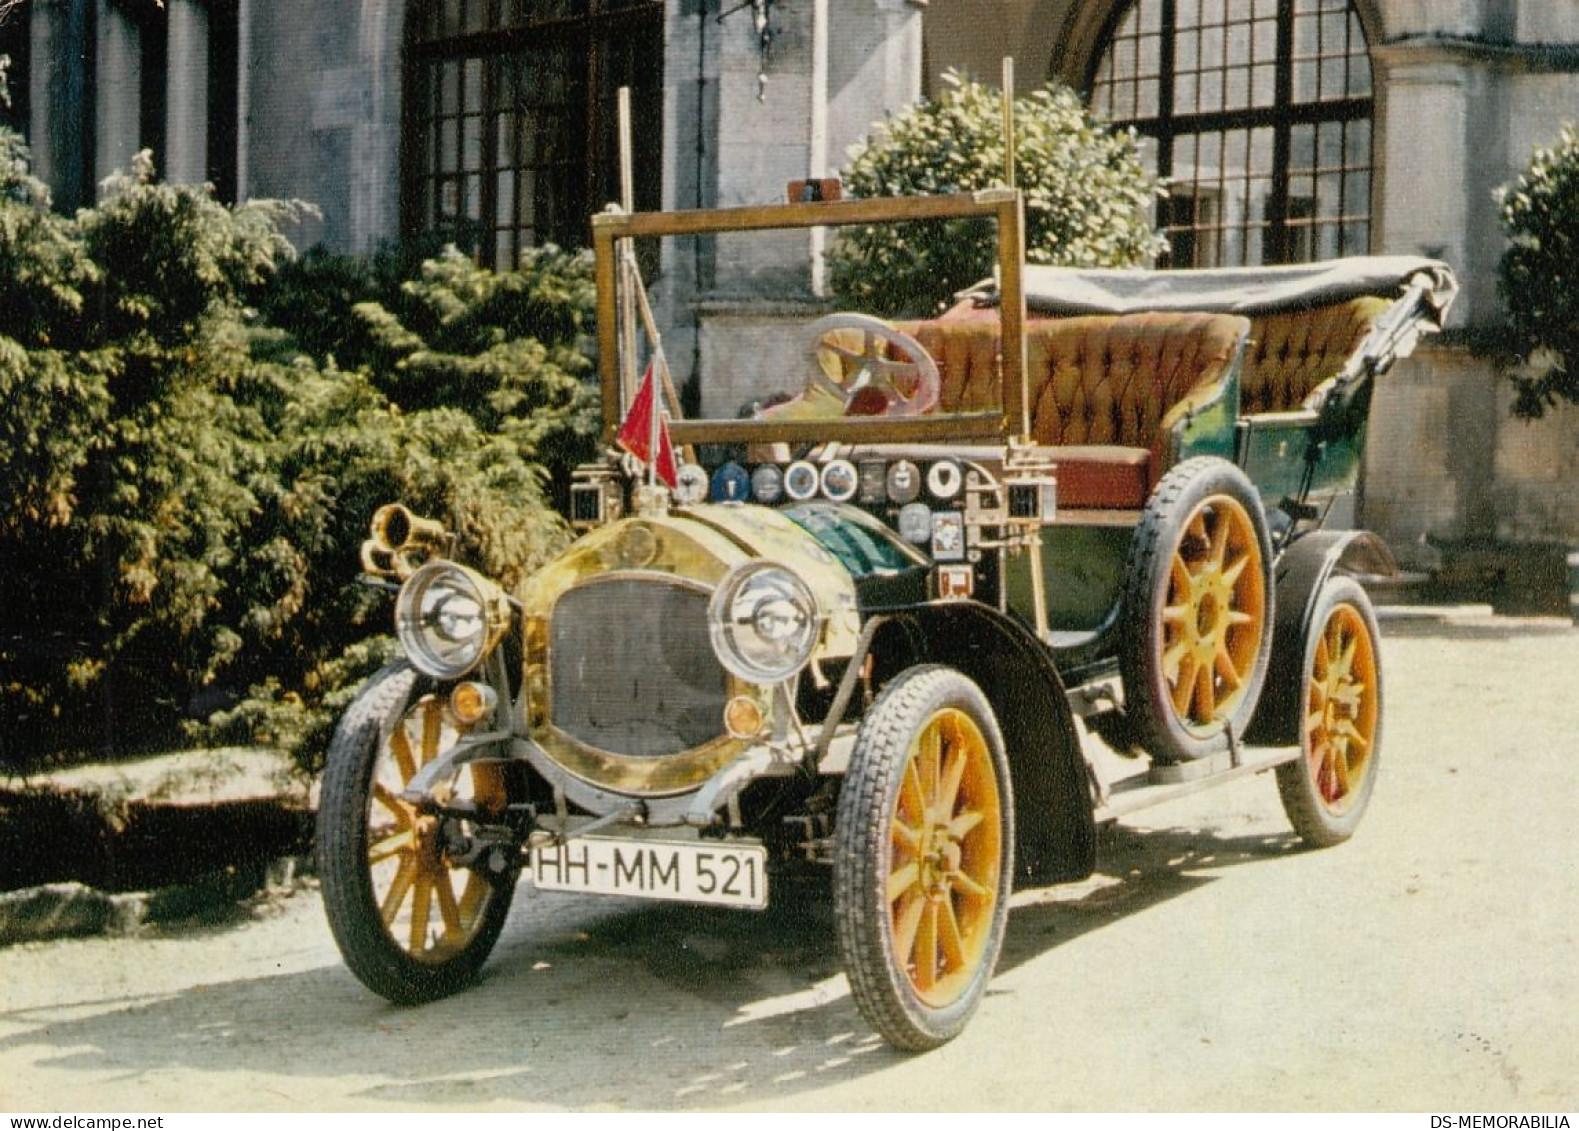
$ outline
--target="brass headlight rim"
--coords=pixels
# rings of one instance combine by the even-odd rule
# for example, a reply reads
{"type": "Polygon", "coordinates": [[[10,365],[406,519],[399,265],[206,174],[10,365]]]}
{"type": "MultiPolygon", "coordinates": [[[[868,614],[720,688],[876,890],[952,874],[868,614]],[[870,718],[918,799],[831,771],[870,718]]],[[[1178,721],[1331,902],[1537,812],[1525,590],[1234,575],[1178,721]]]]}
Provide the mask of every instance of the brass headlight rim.
{"type": "Polygon", "coordinates": [[[476,570],[448,559],[434,559],[417,568],[404,582],[396,599],[394,616],[396,636],[407,658],[416,669],[429,677],[446,682],[461,679],[481,666],[499,645],[510,625],[511,615],[510,601],[500,586],[476,570]],[[413,607],[439,576],[447,573],[458,575],[475,591],[484,619],[484,630],[476,655],[463,666],[453,665],[443,666],[432,662],[427,648],[420,647],[422,628],[416,625],[413,607]]]}
{"type": "Polygon", "coordinates": [[[731,677],[746,685],[767,688],[781,685],[795,678],[816,655],[822,639],[825,616],[815,592],[799,571],[781,562],[768,558],[756,558],[741,563],[730,569],[714,588],[709,603],[709,627],[714,651],[721,665],[731,677]],[[761,668],[735,653],[727,636],[723,610],[754,575],[776,571],[789,578],[797,597],[803,599],[811,624],[806,644],[798,660],[781,674],[761,668]]]}

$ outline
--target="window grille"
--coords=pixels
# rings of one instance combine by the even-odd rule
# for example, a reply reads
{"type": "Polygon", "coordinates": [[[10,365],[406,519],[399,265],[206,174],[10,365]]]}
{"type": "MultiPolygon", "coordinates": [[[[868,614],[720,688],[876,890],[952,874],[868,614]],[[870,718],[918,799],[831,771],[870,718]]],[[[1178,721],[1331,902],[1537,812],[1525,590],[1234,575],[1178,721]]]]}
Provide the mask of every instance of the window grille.
{"type": "Polygon", "coordinates": [[[1133,126],[1141,136],[1143,158],[1170,183],[1170,196],[1159,203],[1158,221],[1171,239],[1166,265],[1204,267],[1299,262],[1369,251],[1373,100],[1371,71],[1363,26],[1350,0],[1136,0],[1119,8],[1104,38],[1089,84],[1093,109],[1115,124],[1133,126]]]}
{"type": "Polygon", "coordinates": [[[522,249],[548,242],[576,248],[590,243],[589,215],[618,197],[616,100],[619,86],[631,86],[637,208],[658,208],[661,191],[663,8],[661,0],[427,0],[414,6],[408,21],[406,57],[407,100],[405,226],[409,236],[434,236],[459,243],[489,267],[513,265],[522,249]]]}

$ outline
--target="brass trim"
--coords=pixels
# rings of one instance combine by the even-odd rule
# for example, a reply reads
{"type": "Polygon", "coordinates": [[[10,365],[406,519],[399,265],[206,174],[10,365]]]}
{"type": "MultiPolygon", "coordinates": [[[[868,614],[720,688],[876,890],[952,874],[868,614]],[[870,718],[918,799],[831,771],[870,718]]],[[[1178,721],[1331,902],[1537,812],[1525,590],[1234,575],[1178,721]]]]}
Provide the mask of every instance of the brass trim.
{"type": "Polygon", "coordinates": [[[586,745],[565,734],[551,723],[533,733],[532,737],[559,767],[594,788],[626,794],[650,796],[669,796],[694,790],[746,748],[750,744],[724,734],[702,745],[664,757],[640,758],[615,754],[586,745]]]}

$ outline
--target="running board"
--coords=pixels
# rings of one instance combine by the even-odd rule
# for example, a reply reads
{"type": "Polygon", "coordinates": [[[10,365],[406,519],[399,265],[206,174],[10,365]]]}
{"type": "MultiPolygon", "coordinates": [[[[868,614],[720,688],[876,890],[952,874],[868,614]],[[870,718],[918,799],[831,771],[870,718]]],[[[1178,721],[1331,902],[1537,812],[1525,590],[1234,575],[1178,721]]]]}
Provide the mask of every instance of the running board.
{"type": "Polygon", "coordinates": [[[1111,781],[1094,807],[1094,818],[1099,823],[1115,819],[1146,808],[1190,795],[1247,776],[1264,772],[1299,759],[1301,749],[1297,746],[1277,747],[1240,746],[1237,765],[1231,752],[1225,751],[1220,754],[1187,763],[1158,766],[1111,781]]]}

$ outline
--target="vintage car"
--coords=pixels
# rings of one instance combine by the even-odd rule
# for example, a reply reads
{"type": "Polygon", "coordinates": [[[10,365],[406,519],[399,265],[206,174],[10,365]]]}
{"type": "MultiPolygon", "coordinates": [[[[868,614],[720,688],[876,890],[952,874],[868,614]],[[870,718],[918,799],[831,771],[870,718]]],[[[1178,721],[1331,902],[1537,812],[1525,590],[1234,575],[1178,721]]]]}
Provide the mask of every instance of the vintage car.
{"type": "Polygon", "coordinates": [[[375,676],[343,717],[329,749],[318,827],[323,896],[334,935],[355,976],[393,1002],[418,1002],[454,992],[477,971],[497,939],[523,872],[537,888],[763,909],[793,869],[829,869],[839,951],[862,1014],[894,1046],[926,1050],[958,1035],[982,997],[1000,952],[1013,888],[1079,880],[1095,870],[1098,824],[1206,786],[1272,770],[1294,831],[1313,846],[1339,843],[1355,830],[1378,777],[1382,690],[1376,619],[1359,580],[1394,568],[1379,538],[1351,528],[1373,379],[1440,322],[1455,292],[1450,270],[1435,261],[1383,257],[1259,271],[1077,272],[1023,266],[1023,201],[1008,189],[958,196],[595,217],[599,347],[608,459],[578,471],[570,496],[577,541],[513,593],[453,559],[445,529],[393,503],[374,515],[365,568],[400,583],[393,619],[406,659],[375,676]],[[638,352],[663,365],[656,333],[628,332],[650,316],[631,247],[637,239],[966,217],[996,224],[1000,256],[995,275],[938,317],[904,324],[836,311],[805,327],[806,352],[759,367],[778,376],[746,414],[654,421],[683,453],[673,489],[658,480],[662,435],[643,468],[613,447],[638,397],[638,352]]]}

